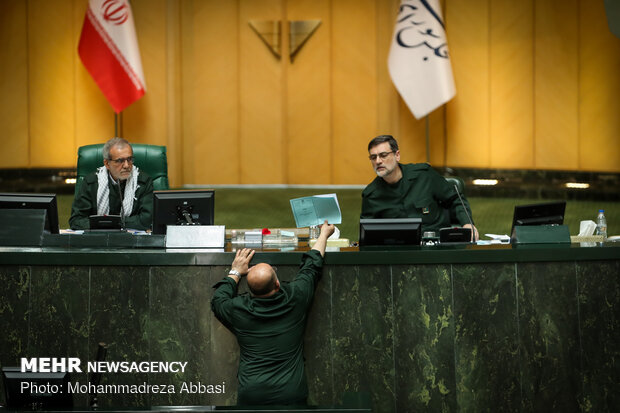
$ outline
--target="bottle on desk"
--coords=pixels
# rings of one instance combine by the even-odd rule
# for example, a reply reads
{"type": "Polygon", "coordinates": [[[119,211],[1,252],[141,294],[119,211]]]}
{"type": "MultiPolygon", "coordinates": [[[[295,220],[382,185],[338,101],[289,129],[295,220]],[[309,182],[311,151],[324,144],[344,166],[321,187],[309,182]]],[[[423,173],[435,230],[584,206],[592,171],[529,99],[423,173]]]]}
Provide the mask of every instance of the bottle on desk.
{"type": "Polygon", "coordinates": [[[596,227],[595,235],[602,235],[604,240],[607,239],[607,224],[606,219],[604,214],[604,210],[600,209],[602,210],[599,210],[596,222],[597,226],[596,227]]]}

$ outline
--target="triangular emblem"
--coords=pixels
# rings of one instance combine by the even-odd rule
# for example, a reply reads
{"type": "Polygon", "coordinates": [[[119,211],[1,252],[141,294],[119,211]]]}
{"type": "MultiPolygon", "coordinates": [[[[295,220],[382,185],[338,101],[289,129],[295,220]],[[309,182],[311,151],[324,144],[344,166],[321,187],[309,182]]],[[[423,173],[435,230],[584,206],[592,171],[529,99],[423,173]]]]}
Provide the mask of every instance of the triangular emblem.
{"type": "Polygon", "coordinates": [[[289,21],[289,53],[291,61],[292,61],[301,48],[321,24],[321,20],[299,20],[295,21],[289,21]]]}
{"type": "Polygon", "coordinates": [[[281,50],[280,37],[281,25],[280,21],[268,20],[250,20],[249,23],[250,27],[256,32],[264,43],[268,46],[270,50],[277,58],[281,58],[281,50]]]}

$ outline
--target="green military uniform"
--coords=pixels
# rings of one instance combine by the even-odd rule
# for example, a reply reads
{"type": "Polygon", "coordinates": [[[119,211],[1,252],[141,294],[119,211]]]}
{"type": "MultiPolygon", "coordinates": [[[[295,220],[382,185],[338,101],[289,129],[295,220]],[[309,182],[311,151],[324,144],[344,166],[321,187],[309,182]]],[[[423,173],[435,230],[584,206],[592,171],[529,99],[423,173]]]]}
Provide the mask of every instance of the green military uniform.
{"type": "MultiPolygon", "coordinates": [[[[130,216],[125,217],[125,228],[143,230],[150,229],[152,225],[153,197],[153,185],[152,178],[146,173],[139,171],[138,176],[138,182],[135,194],[132,211],[130,216]]],[[[97,215],[97,200],[98,180],[96,172],[86,176],[81,185],[73,201],[71,215],[69,222],[71,229],[89,229],[89,215],[97,215]]],[[[109,179],[109,215],[119,215],[121,205],[118,187],[115,187],[109,179]]],[[[121,181],[121,190],[124,195],[125,185],[125,181],[121,181]]]]}
{"type": "MultiPolygon", "coordinates": [[[[449,182],[426,163],[416,164],[399,164],[403,175],[400,181],[394,184],[388,184],[382,177],[377,177],[362,191],[362,207],[361,218],[422,218],[422,231],[437,231],[442,228],[451,226],[454,221],[464,226],[470,222],[453,185],[449,182]]],[[[468,202],[462,195],[467,212],[471,218],[471,212],[468,202]]]]}
{"type": "Polygon", "coordinates": [[[305,374],[303,350],[303,342],[308,310],[313,298],[315,288],[319,280],[323,261],[321,254],[315,249],[304,254],[299,272],[291,283],[282,283],[279,291],[269,297],[257,298],[247,294],[237,295],[237,284],[231,277],[226,277],[215,285],[216,290],[211,302],[212,309],[215,315],[237,338],[240,349],[238,401],[238,405],[264,405],[305,404],[308,395],[307,380],[305,374]]]}

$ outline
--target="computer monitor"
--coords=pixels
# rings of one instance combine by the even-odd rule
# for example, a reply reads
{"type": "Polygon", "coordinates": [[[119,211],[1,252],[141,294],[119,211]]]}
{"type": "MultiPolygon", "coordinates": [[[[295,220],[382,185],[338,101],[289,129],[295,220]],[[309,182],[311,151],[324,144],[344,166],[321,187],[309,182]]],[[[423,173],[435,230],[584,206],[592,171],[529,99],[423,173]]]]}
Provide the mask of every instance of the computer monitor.
{"type": "Polygon", "coordinates": [[[51,372],[47,373],[37,372],[22,372],[19,367],[2,367],[2,374],[6,403],[6,407],[10,408],[34,410],[44,408],[69,408],[73,407],[73,400],[72,395],[68,390],[68,384],[70,381],[70,376],[68,372],[51,372]]]}
{"type": "Polygon", "coordinates": [[[359,246],[399,246],[420,245],[421,239],[421,226],[422,220],[419,218],[392,218],[388,219],[360,219],[360,225],[359,246]]]}
{"type": "Polygon", "coordinates": [[[511,231],[512,235],[515,226],[534,225],[562,225],[563,223],[565,213],[566,201],[558,201],[554,202],[549,202],[545,203],[515,206],[511,231]]]}
{"type": "Polygon", "coordinates": [[[36,194],[38,193],[0,193],[0,209],[42,209],[46,211],[45,231],[54,234],[58,234],[59,232],[58,211],[56,194],[46,193],[36,194]]]}
{"type": "Polygon", "coordinates": [[[168,190],[164,191],[154,191],[153,222],[153,234],[166,234],[167,225],[214,225],[214,199],[215,195],[214,190],[168,190]]]}

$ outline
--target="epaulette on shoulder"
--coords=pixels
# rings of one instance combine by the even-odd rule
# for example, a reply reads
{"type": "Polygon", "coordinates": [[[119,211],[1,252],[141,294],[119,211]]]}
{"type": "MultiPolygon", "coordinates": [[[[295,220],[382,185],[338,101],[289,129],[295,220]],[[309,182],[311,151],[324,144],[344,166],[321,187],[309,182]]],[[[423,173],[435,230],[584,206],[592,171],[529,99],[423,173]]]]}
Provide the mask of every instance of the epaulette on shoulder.
{"type": "Polygon", "coordinates": [[[412,169],[415,170],[427,170],[432,167],[431,166],[430,164],[425,162],[426,163],[420,163],[412,164],[412,169]]]}
{"type": "Polygon", "coordinates": [[[89,173],[91,174],[87,174],[84,178],[84,182],[85,181],[89,183],[93,183],[98,181],[98,178],[96,173],[89,173]]]}

